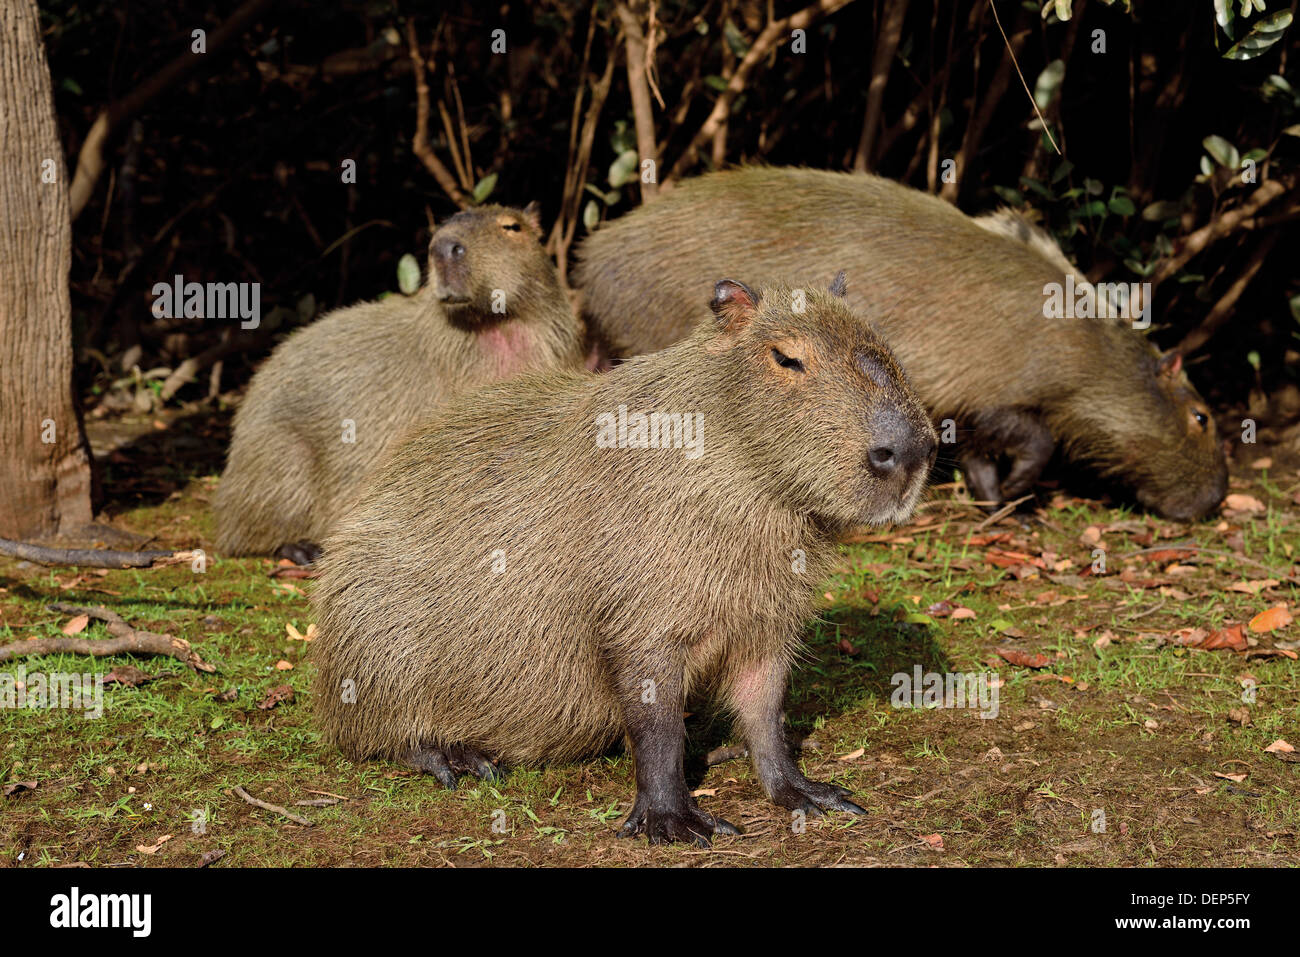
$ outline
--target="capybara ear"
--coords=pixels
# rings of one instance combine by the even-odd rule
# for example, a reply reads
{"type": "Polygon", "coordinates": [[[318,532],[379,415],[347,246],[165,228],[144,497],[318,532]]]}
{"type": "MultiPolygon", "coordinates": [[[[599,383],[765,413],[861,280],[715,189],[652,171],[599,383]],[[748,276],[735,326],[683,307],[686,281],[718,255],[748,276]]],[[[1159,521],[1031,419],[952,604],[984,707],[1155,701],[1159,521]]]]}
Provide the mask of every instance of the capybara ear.
{"type": "Polygon", "coordinates": [[[840,270],[833,279],[829,287],[829,292],[834,296],[838,298],[845,298],[847,291],[847,279],[845,270],[840,270]]]}
{"type": "Polygon", "coordinates": [[[1172,350],[1163,354],[1158,361],[1157,370],[1160,375],[1171,378],[1176,377],[1182,369],[1182,354],[1175,350],[1172,350]]]}
{"type": "Polygon", "coordinates": [[[536,229],[538,233],[542,233],[541,208],[537,200],[532,200],[523,208],[523,213],[528,222],[536,229]]]}
{"type": "Polygon", "coordinates": [[[746,324],[754,317],[759,299],[758,295],[742,282],[723,278],[716,283],[710,306],[720,326],[732,330],[746,324]]]}

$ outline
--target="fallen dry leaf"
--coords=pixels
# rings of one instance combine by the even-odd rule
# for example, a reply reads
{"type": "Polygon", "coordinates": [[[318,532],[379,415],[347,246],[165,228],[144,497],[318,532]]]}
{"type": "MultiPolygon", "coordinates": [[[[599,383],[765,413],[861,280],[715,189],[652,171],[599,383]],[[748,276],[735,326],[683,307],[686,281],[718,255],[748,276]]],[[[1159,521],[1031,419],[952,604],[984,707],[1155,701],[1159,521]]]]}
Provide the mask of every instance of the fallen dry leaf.
{"type": "Polygon", "coordinates": [[[310,642],[315,639],[317,631],[317,627],[315,623],[308,624],[305,634],[299,632],[297,628],[291,623],[286,623],[286,631],[290,640],[310,642]]]}
{"type": "Polygon", "coordinates": [[[1291,624],[1293,618],[1285,605],[1278,605],[1261,612],[1252,618],[1249,624],[1250,631],[1257,633],[1263,633],[1276,630],[1291,624]]]}
{"type": "Polygon", "coordinates": [[[701,788],[702,789],[697,789],[691,792],[693,797],[699,797],[703,796],[712,797],[716,796],[717,792],[717,788],[711,788],[707,789],[701,788]]]}
{"type": "Polygon", "coordinates": [[[1229,780],[1238,783],[1244,782],[1247,777],[1247,773],[1232,773],[1214,772],[1214,776],[1217,778],[1229,780]]]}
{"type": "Polygon", "coordinates": [[[282,659],[275,663],[275,669],[282,671],[293,670],[294,665],[286,660],[282,659]]]}
{"type": "Polygon", "coordinates": [[[843,762],[855,760],[863,756],[865,752],[865,748],[858,748],[853,751],[841,756],[836,759],[843,762]]]}
{"type": "Polygon", "coordinates": [[[168,841],[172,839],[173,835],[168,834],[159,838],[154,844],[149,846],[141,845],[136,845],[136,850],[147,855],[153,855],[168,841]]]}
{"type": "Polygon", "coordinates": [[[1278,739],[1264,749],[1267,753],[1291,753],[1295,751],[1294,747],[1286,741],[1282,739],[1278,739]]]}
{"type": "Polygon", "coordinates": [[[932,849],[940,851],[944,850],[944,844],[943,837],[937,833],[926,835],[918,835],[918,839],[929,845],[932,849]]]}
{"type": "Polygon", "coordinates": [[[950,616],[952,620],[961,620],[974,619],[978,616],[972,609],[962,606],[957,606],[950,616]]]}
{"type": "Polygon", "coordinates": [[[124,687],[135,687],[146,682],[154,680],[154,676],[147,673],[138,668],[128,665],[120,665],[113,668],[103,679],[104,683],[116,683],[124,687]]]}
{"type": "Polygon", "coordinates": [[[38,786],[38,782],[34,780],[30,781],[21,781],[9,783],[3,786],[3,795],[6,797],[25,791],[35,790],[38,786]]]}
{"type": "Polygon", "coordinates": [[[1226,510],[1248,512],[1260,512],[1265,511],[1265,505],[1258,499],[1253,496],[1242,493],[1233,493],[1226,496],[1222,507],[1226,510]]]}
{"type": "Polygon", "coordinates": [[[88,626],[90,616],[83,614],[74,617],[64,624],[60,630],[65,635],[74,635],[80,633],[88,626]]]}
{"type": "Polygon", "coordinates": [[[281,703],[292,703],[294,699],[294,692],[290,685],[284,684],[274,687],[268,694],[257,706],[260,710],[268,710],[275,707],[281,703]]]}
{"type": "Polygon", "coordinates": [[[1045,667],[1053,660],[1042,653],[1031,653],[1015,649],[995,648],[995,654],[1014,665],[1037,669],[1045,667]]]}

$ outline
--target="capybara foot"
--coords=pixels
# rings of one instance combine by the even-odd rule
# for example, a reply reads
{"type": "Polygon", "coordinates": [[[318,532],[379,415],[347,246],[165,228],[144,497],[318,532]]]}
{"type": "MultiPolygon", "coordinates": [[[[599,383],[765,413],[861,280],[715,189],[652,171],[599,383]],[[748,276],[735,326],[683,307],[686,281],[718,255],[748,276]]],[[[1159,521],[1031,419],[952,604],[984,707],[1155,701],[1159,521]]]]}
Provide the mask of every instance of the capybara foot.
{"type": "Polygon", "coordinates": [[[313,566],[322,553],[322,549],[317,544],[303,540],[294,543],[282,545],[277,551],[276,558],[286,558],[300,566],[313,566]]]}
{"type": "Polygon", "coordinates": [[[630,837],[642,833],[646,834],[651,844],[661,844],[673,842],[691,843],[703,847],[709,847],[711,835],[715,833],[735,835],[740,833],[736,827],[723,819],[714,817],[700,810],[687,793],[679,801],[656,801],[643,797],[643,793],[638,792],[633,808],[618,832],[618,837],[630,837]]]}
{"type": "Polygon", "coordinates": [[[448,790],[455,790],[460,775],[473,774],[485,781],[499,781],[504,775],[503,769],[477,748],[461,744],[444,747],[428,747],[412,749],[403,757],[403,762],[416,769],[434,775],[448,790]]]}
{"type": "Polygon", "coordinates": [[[856,815],[865,813],[864,809],[855,803],[846,799],[852,792],[845,788],[830,784],[812,781],[801,775],[782,781],[772,789],[771,800],[779,806],[801,811],[812,817],[821,817],[827,809],[856,815]]]}

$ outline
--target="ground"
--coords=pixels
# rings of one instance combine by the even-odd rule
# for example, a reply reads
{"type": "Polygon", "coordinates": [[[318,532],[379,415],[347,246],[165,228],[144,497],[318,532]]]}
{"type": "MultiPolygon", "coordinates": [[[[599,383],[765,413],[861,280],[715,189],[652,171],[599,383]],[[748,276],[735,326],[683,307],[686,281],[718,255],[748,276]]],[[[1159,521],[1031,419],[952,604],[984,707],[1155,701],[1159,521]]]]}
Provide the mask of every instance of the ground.
{"type": "MultiPolygon", "coordinates": [[[[0,709],[0,866],[482,865],[1077,865],[1294,866],[1300,863],[1300,753],[1285,748],[1300,744],[1300,622],[1267,630],[1296,612],[1300,564],[1300,477],[1293,463],[1256,452],[1237,466],[1224,513],[1188,526],[1046,490],[1031,510],[991,522],[953,486],[938,486],[907,527],[865,532],[844,547],[836,575],[817,587],[824,607],[807,629],[808,652],[794,675],[787,711],[807,775],[849,787],[866,814],[800,821],[766,801],[746,760],[705,767],[704,753],[730,741],[726,723],[689,716],[691,783],[703,808],[743,828],[742,836],[716,838],[711,848],[657,847],[613,836],[634,792],[631,760],[620,751],[572,765],[513,770],[495,787],[467,779],[455,793],[394,764],[350,762],[320,744],[311,724],[310,661],[308,635],[311,580],[272,577],[271,559],[210,560],[202,575],[183,565],[140,571],[51,570],[0,558],[0,645],[60,634],[73,615],[46,609],[51,602],[107,606],[136,626],[185,638],[216,671],[209,674],[164,657],[29,656],[0,665],[9,675],[139,668],[153,679],[138,685],[106,684],[103,717],[89,721],[81,711],[0,709]],[[981,718],[978,708],[894,707],[894,677],[921,672],[991,672],[998,697],[997,717],[981,718]],[[234,795],[235,787],[311,821],[306,827],[234,795]],[[1093,574],[1096,549],[1104,549],[1105,574],[1093,574]]],[[[211,506],[228,418],[197,416],[156,423],[151,435],[97,428],[111,525],[151,539],[149,548],[211,546],[211,506]]],[[[103,637],[103,626],[92,622],[80,636],[103,637]]]]}

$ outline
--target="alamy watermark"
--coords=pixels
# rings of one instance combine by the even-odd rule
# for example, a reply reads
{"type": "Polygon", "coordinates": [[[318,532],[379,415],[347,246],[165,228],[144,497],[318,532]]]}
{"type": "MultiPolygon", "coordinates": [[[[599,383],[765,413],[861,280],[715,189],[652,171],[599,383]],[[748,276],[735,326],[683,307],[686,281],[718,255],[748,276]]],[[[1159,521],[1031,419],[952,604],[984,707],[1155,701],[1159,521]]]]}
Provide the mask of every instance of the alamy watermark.
{"type": "Polygon", "coordinates": [[[627,405],[619,405],[616,413],[606,412],[596,415],[596,444],[598,448],[641,449],[683,449],[687,459],[698,459],[703,452],[703,413],[628,412],[627,405]]]}
{"type": "Polygon", "coordinates": [[[980,709],[980,718],[996,718],[999,712],[999,688],[1001,683],[995,673],[950,673],[924,672],[918,663],[911,673],[897,672],[891,678],[891,685],[895,687],[890,699],[894,708],[929,708],[980,709]]]}
{"type": "Polygon", "coordinates": [[[16,673],[0,672],[0,709],[56,709],[83,710],[87,719],[100,718],[103,713],[103,675],[99,673],[41,672],[28,673],[24,664],[19,664],[16,673]]]}
{"type": "Polygon", "coordinates": [[[1046,283],[1043,288],[1044,297],[1043,316],[1050,319],[1081,318],[1119,319],[1131,321],[1134,329],[1143,330],[1149,328],[1151,323],[1152,284],[1148,282],[1120,283],[1100,283],[1076,282],[1073,274],[1067,274],[1064,283],[1046,283]]]}
{"type": "Polygon", "coordinates": [[[245,330],[256,329],[260,323],[260,283],[185,282],[182,275],[176,274],[172,283],[158,282],[151,288],[155,298],[150,309],[156,318],[240,319],[240,327],[245,330]]]}

